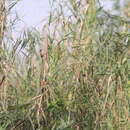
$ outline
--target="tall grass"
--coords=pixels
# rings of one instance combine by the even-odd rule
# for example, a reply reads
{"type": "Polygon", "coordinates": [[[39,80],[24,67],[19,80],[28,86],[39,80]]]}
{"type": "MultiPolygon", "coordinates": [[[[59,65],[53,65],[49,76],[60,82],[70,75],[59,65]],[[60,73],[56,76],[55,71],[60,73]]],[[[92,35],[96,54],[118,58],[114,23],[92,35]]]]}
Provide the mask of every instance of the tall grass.
{"type": "Polygon", "coordinates": [[[4,77],[0,85],[1,89],[0,94],[0,123],[1,129],[14,130],[50,130],[48,129],[56,130],[62,130],[60,129],[70,130],[126,130],[130,129],[129,120],[129,96],[128,92],[129,88],[128,81],[128,56],[130,37],[128,26],[130,21],[126,21],[123,17],[112,15],[97,7],[95,0],[77,2],[74,0],[70,0],[62,1],[56,0],[49,4],[53,5],[47,22],[43,28],[43,33],[41,34],[34,30],[27,30],[15,41],[11,50],[6,50],[1,53],[1,63],[0,67],[4,77]]]}
{"type": "Polygon", "coordinates": [[[0,3],[0,46],[2,46],[2,41],[4,33],[6,27],[5,26],[6,17],[6,13],[5,0],[1,0],[0,3]]]}

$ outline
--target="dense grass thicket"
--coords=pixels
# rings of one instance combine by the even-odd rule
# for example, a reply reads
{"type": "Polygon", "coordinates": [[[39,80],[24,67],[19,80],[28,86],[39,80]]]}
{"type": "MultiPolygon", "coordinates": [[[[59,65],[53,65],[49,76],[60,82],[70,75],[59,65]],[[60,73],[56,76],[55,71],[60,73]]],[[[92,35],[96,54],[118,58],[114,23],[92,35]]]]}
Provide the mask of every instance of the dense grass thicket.
{"type": "MultiPolygon", "coordinates": [[[[83,0],[79,2],[75,0],[57,0],[50,2],[52,8],[46,24],[44,25],[42,33],[34,29],[25,30],[15,41],[8,32],[11,27],[3,21],[0,14],[0,21],[2,21],[0,25],[0,104],[0,130],[130,130],[130,85],[129,80],[130,76],[129,73],[130,65],[129,67],[130,31],[130,20],[124,16],[113,15],[103,10],[97,3],[99,1],[91,0],[87,1],[83,0]],[[6,31],[2,28],[4,24],[6,31]]],[[[16,3],[11,5],[9,9],[15,5],[16,3]]]]}

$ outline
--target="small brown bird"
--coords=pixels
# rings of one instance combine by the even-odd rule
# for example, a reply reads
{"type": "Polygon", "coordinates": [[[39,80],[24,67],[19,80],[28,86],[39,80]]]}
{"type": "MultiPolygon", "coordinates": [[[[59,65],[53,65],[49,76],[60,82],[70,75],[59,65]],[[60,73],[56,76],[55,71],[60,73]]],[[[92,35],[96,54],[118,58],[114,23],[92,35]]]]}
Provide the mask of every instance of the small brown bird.
{"type": "Polygon", "coordinates": [[[44,54],[43,55],[43,50],[41,48],[40,51],[39,50],[41,58],[43,58],[44,54]]]}

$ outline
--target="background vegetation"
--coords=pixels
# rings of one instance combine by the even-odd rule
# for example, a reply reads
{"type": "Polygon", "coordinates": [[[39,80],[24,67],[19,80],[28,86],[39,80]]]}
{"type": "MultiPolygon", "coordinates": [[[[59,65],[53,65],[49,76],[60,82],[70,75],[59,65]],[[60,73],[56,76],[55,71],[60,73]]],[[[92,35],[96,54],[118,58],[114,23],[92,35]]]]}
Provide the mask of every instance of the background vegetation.
{"type": "Polygon", "coordinates": [[[111,13],[108,12],[103,9],[98,1],[94,0],[83,1],[69,0],[56,0],[50,2],[52,8],[51,9],[50,14],[43,28],[43,32],[42,33],[35,29],[29,29],[24,31],[18,38],[14,40],[11,32],[13,24],[8,21],[8,16],[10,11],[17,2],[1,0],[0,6],[0,78],[0,129],[3,130],[130,130],[130,112],[129,89],[130,85],[129,80],[129,59],[130,35],[129,6],[124,6],[130,4],[127,0],[123,7],[120,6],[119,1],[114,1],[115,5],[111,13]]]}

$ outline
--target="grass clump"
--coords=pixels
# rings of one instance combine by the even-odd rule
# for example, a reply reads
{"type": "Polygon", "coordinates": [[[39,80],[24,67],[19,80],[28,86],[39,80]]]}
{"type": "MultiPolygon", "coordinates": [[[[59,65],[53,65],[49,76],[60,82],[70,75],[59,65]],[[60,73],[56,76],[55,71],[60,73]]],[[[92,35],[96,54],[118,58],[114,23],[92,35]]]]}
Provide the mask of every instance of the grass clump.
{"type": "Polygon", "coordinates": [[[126,130],[130,129],[129,120],[129,93],[128,95],[129,88],[128,79],[129,62],[128,58],[130,35],[128,27],[129,25],[129,21],[127,21],[122,17],[109,14],[100,8],[100,9],[96,6],[96,2],[93,0],[78,2],[74,0],[60,1],[56,0],[51,3],[53,7],[48,20],[44,27],[42,36],[36,30],[24,32],[18,40],[16,41],[11,50],[1,51],[1,63],[0,67],[3,77],[0,83],[1,88],[0,97],[0,125],[2,128],[16,130],[50,130],[48,129],[57,130],[63,129],[68,130],[117,130],[126,130]]]}

